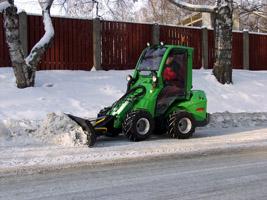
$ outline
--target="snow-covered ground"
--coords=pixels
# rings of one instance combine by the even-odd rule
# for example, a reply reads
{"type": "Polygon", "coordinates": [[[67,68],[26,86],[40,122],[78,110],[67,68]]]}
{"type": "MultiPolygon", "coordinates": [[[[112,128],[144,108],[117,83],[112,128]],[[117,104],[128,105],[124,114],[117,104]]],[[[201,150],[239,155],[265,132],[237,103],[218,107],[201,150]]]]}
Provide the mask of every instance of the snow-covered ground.
{"type": "MultiPolygon", "coordinates": [[[[89,72],[81,71],[41,71],[37,72],[36,87],[24,89],[17,89],[15,85],[15,79],[13,74],[11,68],[0,68],[0,120],[15,119],[28,119],[35,120],[44,119],[48,113],[53,112],[59,113],[62,112],[71,113],[83,117],[94,117],[100,109],[111,104],[125,92],[126,88],[126,78],[127,74],[131,74],[132,71],[93,71],[89,72]]],[[[201,89],[205,91],[208,99],[208,112],[212,113],[229,111],[233,113],[244,112],[267,112],[267,105],[266,101],[267,93],[267,71],[250,71],[234,70],[233,77],[234,85],[220,85],[211,74],[211,70],[195,70],[193,74],[193,83],[194,89],[201,89]]]]}
{"type": "Polygon", "coordinates": [[[175,152],[197,151],[197,146],[206,147],[226,147],[232,144],[244,145],[249,142],[255,141],[259,143],[262,139],[264,145],[267,139],[266,133],[267,121],[267,105],[266,101],[267,93],[267,71],[252,71],[234,70],[233,77],[234,85],[220,85],[211,74],[211,70],[193,70],[193,83],[194,89],[200,89],[206,92],[208,100],[208,112],[212,113],[210,124],[204,128],[198,129],[192,140],[183,141],[153,138],[149,141],[137,143],[132,143],[121,137],[116,139],[100,138],[94,149],[87,149],[85,135],[76,125],[61,113],[68,113],[87,118],[95,117],[98,111],[102,108],[110,105],[126,91],[126,76],[133,71],[93,71],[89,72],[81,71],[37,71],[36,87],[23,89],[16,89],[15,79],[11,68],[0,68],[0,169],[12,168],[17,169],[27,166],[39,166],[53,164],[70,164],[82,162],[102,162],[103,159],[117,157],[123,159],[133,157],[155,154],[153,148],[160,146],[158,153],[175,152]],[[246,132],[249,130],[254,130],[253,134],[246,132]],[[143,149],[138,153],[138,149],[143,149]]]}

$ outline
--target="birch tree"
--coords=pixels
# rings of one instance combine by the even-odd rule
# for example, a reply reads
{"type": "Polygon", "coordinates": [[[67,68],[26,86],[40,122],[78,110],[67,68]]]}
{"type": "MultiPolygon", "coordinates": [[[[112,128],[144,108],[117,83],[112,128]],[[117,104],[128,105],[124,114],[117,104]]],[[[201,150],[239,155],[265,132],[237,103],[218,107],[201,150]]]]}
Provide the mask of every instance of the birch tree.
{"type": "Polygon", "coordinates": [[[215,37],[215,62],[213,68],[213,73],[218,81],[223,84],[227,83],[228,84],[232,83],[232,32],[233,20],[232,18],[234,6],[233,0],[217,0],[215,5],[195,5],[179,0],[168,0],[174,5],[187,10],[195,12],[202,12],[213,13],[215,17],[214,27],[215,37]]]}
{"type": "Polygon", "coordinates": [[[3,12],[6,41],[9,49],[9,53],[14,73],[15,74],[17,87],[20,88],[33,87],[35,83],[35,76],[38,65],[43,55],[48,48],[54,36],[54,30],[50,14],[50,10],[53,0],[39,0],[39,3],[42,9],[42,13],[45,32],[43,36],[35,46],[31,50],[29,55],[25,55],[19,37],[19,24],[17,10],[16,6],[14,4],[14,0],[3,1],[0,5],[0,12],[3,12]]]}

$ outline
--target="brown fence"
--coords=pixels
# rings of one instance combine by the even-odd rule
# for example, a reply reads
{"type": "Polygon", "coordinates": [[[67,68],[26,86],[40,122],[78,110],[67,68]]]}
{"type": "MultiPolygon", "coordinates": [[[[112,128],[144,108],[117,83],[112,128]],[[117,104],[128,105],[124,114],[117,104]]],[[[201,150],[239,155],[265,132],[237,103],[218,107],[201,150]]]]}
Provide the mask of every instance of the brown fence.
{"type": "Polygon", "coordinates": [[[3,17],[0,13],[0,66],[10,66],[10,62],[8,50],[5,40],[5,34],[3,28],[4,30],[3,25],[3,17]]]}
{"type": "Polygon", "coordinates": [[[253,70],[267,70],[267,35],[257,34],[250,34],[249,37],[249,51],[250,69],[253,70]]]}
{"type": "Polygon", "coordinates": [[[102,35],[102,60],[101,64],[103,69],[130,69],[134,68],[139,56],[144,48],[146,47],[147,42],[151,43],[152,39],[152,25],[146,24],[139,24],[119,22],[105,21],[101,21],[102,35]]]}
{"type": "MultiPolygon", "coordinates": [[[[92,24],[92,20],[85,20],[61,18],[53,18],[53,22],[55,30],[55,37],[52,45],[45,54],[43,59],[39,66],[39,70],[61,69],[78,70],[89,70],[93,67],[93,63],[92,24]]],[[[42,36],[44,32],[43,27],[42,17],[38,16],[28,16],[28,49],[31,49],[35,44],[42,36]]]]}
{"type": "MultiPolygon", "coordinates": [[[[134,67],[140,54],[145,47],[147,42],[151,42],[155,35],[155,26],[159,29],[158,40],[168,44],[176,44],[194,47],[194,61],[193,59],[194,68],[200,68],[202,65],[203,48],[202,39],[203,30],[199,28],[190,28],[160,25],[119,22],[105,21],[100,21],[101,30],[98,34],[101,36],[98,43],[101,47],[101,52],[94,52],[93,43],[94,39],[93,20],[73,19],[53,17],[53,21],[55,29],[55,38],[51,47],[45,54],[38,69],[40,70],[59,69],[82,70],[90,70],[94,64],[94,53],[100,55],[100,66],[106,70],[111,69],[130,69],[134,67]]],[[[267,70],[267,35],[255,34],[249,33],[249,65],[251,70],[267,70]]],[[[36,42],[41,38],[44,32],[41,16],[27,16],[27,39],[28,43],[27,48],[31,49],[36,42]]],[[[243,61],[243,32],[233,32],[233,66],[237,69],[242,69],[244,64],[243,61]]],[[[0,13],[0,66],[10,66],[10,62],[3,28],[3,18],[0,13]]],[[[213,30],[208,30],[208,66],[211,68],[214,62],[214,35],[213,30]]]]}
{"type": "MultiPolygon", "coordinates": [[[[236,69],[243,69],[243,33],[241,32],[233,32],[233,34],[232,59],[233,68],[236,69]]],[[[209,45],[208,52],[208,63],[209,68],[212,68],[214,63],[215,56],[214,51],[215,46],[214,41],[214,32],[213,30],[209,30],[208,33],[208,41],[209,45]]],[[[267,52],[266,50],[266,54],[267,56],[267,52]]]]}
{"type": "Polygon", "coordinates": [[[160,41],[162,41],[167,44],[171,44],[182,45],[192,47],[194,48],[194,57],[193,64],[194,68],[200,68],[202,65],[202,55],[201,36],[201,29],[184,28],[180,27],[166,26],[160,26],[160,41]]]}

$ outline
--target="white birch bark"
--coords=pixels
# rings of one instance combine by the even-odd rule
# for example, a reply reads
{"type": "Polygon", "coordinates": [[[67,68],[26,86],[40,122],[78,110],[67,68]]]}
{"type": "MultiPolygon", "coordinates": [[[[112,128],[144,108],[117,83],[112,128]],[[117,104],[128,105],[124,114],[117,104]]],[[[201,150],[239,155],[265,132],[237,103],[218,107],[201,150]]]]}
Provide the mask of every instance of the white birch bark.
{"type": "Polygon", "coordinates": [[[16,79],[16,83],[18,88],[23,88],[30,87],[34,86],[35,82],[35,76],[37,67],[43,55],[51,43],[54,36],[54,30],[51,19],[50,14],[50,8],[54,0],[38,0],[42,8],[44,27],[45,25],[45,34],[38,43],[34,46],[29,55],[25,59],[25,55],[22,48],[21,42],[19,38],[19,24],[17,10],[16,6],[14,4],[13,0],[8,0],[9,5],[2,9],[4,18],[4,23],[6,39],[9,48],[9,52],[12,65],[16,79]]]}

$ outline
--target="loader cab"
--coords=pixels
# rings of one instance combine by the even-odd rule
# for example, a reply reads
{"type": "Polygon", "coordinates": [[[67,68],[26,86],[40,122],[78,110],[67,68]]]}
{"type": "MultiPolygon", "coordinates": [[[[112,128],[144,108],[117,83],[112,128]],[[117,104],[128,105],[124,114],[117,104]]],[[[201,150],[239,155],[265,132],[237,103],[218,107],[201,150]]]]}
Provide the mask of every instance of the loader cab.
{"type": "Polygon", "coordinates": [[[163,61],[163,65],[160,67],[162,68],[159,72],[161,78],[162,76],[162,81],[163,87],[158,96],[157,101],[156,111],[159,115],[164,113],[175,100],[179,100],[183,101],[189,98],[192,85],[192,62],[190,57],[190,53],[187,48],[173,47],[175,48],[170,48],[168,52],[166,52],[167,55],[163,61]]]}
{"type": "Polygon", "coordinates": [[[157,114],[166,111],[169,107],[176,99],[180,99],[181,101],[185,101],[190,99],[192,84],[192,59],[193,49],[188,47],[173,45],[155,45],[145,49],[140,57],[135,71],[133,77],[127,78],[128,82],[127,92],[128,90],[139,85],[146,87],[147,94],[144,98],[149,100],[134,105],[139,108],[149,108],[151,113],[157,114]],[[169,69],[169,75],[167,74],[169,69]],[[147,105],[153,105],[153,107],[147,105]],[[153,98],[150,96],[153,95],[153,98]]]}
{"type": "Polygon", "coordinates": [[[156,74],[159,81],[159,87],[170,85],[175,85],[181,89],[186,97],[188,97],[187,93],[191,91],[192,85],[192,59],[193,49],[188,47],[179,46],[173,45],[155,45],[151,47],[148,47],[142,54],[139,60],[134,77],[138,75],[151,75],[152,72],[156,74]],[[169,77],[172,72],[175,72],[175,77],[168,79],[168,71],[171,71],[169,77]]]}

